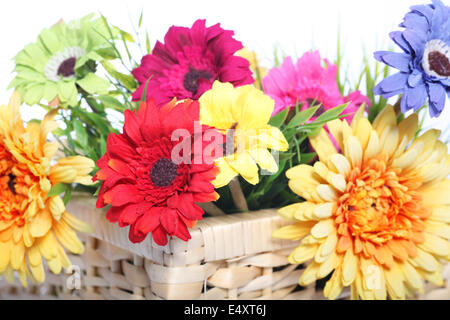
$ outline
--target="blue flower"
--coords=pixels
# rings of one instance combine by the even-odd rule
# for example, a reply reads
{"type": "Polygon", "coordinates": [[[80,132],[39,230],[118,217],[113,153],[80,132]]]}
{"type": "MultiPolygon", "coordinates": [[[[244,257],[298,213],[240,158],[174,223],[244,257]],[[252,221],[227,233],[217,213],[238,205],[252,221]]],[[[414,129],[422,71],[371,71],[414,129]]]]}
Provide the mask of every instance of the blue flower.
{"type": "Polygon", "coordinates": [[[401,109],[403,113],[412,108],[415,112],[426,103],[428,97],[429,105],[429,110],[431,117],[439,117],[445,105],[446,95],[450,97],[450,7],[446,6],[439,0],[432,0],[432,4],[412,6],[409,13],[405,14],[404,21],[399,25],[405,30],[391,32],[389,37],[403,50],[403,54],[389,51],[379,51],[374,53],[375,59],[401,71],[384,79],[374,88],[374,93],[382,96],[386,99],[396,95],[403,94],[401,102],[401,109]]]}

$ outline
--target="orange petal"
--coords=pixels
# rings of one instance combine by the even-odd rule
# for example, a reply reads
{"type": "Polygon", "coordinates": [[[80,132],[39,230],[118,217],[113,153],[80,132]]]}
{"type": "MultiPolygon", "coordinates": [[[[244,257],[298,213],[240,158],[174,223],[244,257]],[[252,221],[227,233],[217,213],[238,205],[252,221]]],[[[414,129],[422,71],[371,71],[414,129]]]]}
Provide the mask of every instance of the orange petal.
{"type": "Polygon", "coordinates": [[[344,252],[350,248],[352,247],[352,241],[350,237],[348,236],[341,236],[338,241],[337,247],[337,252],[344,252]]]}
{"type": "Polygon", "coordinates": [[[394,256],[402,261],[404,261],[408,259],[408,254],[406,250],[402,245],[400,241],[394,240],[390,240],[392,241],[387,242],[387,245],[389,249],[390,249],[394,256]]]}

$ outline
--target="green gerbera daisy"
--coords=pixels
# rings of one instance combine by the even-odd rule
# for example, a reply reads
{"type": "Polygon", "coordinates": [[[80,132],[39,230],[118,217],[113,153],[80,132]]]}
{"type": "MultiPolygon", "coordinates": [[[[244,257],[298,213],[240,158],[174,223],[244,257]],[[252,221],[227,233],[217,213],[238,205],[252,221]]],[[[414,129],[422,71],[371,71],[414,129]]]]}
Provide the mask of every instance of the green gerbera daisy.
{"type": "Polygon", "coordinates": [[[43,98],[49,103],[57,99],[61,105],[76,105],[78,101],[78,93],[84,91],[90,94],[101,94],[106,93],[110,85],[108,81],[95,74],[96,65],[107,57],[115,59],[115,54],[108,40],[116,37],[119,31],[115,28],[109,28],[101,18],[92,20],[93,13],[81,19],[66,23],[62,21],[48,29],[44,29],[40,34],[36,43],[29,44],[13,58],[16,64],[14,71],[18,73],[9,86],[20,93],[25,103],[32,105],[40,103],[43,98]]]}

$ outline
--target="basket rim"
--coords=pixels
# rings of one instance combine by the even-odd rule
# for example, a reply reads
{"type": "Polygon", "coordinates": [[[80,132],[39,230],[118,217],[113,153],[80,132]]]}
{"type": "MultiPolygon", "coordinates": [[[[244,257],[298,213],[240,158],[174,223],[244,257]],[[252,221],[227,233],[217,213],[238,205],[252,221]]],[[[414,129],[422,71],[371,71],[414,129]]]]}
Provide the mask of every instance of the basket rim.
{"type": "Polygon", "coordinates": [[[73,194],[67,206],[67,211],[94,227],[94,233],[88,235],[130,252],[154,261],[157,255],[176,255],[184,254],[204,248],[204,261],[206,262],[233,258],[266,252],[291,248],[296,244],[291,241],[271,238],[273,231],[289,223],[277,214],[277,209],[268,209],[218,216],[207,217],[197,222],[196,226],[190,229],[191,239],[186,242],[175,237],[169,237],[167,246],[160,246],[153,241],[151,234],[141,243],[133,244],[128,238],[129,227],[121,228],[115,223],[110,223],[105,216],[107,208],[96,209],[96,197],[87,193],[78,192],[73,194]]]}

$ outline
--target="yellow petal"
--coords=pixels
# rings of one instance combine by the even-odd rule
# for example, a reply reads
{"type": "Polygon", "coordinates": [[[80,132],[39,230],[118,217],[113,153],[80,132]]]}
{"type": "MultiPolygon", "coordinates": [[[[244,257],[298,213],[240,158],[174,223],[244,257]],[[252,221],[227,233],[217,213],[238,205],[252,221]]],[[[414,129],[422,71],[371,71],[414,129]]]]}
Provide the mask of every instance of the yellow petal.
{"type": "Polygon", "coordinates": [[[278,171],[278,165],[271,153],[266,149],[262,149],[261,148],[257,149],[250,149],[249,152],[251,156],[258,164],[261,168],[268,171],[268,172],[275,173],[278,171]]]}
{"type": "Polygon", "coordinates": [[[87,175],[91,173],[95,166],[95,165],[94,161],[88,158],[80,156],[73,156],[69,157],[63,158],[59,160],[57,166],[71,167],[77,171],[77,176],[82,176],[87,175]]]}
{"type": "Polygon", "coordinates": [[[341,269],[339,266],[334,272],[332,276],[328,282],[326,284],[324,288],[324,296],[331,300],[338,298],[338,297],[342,291],[343,287],[343,285],[341,280],[342,274],[341,269]]]}
{"type": "Polygon", "coordinates": [[[342,282],[344,286],[349,286],[354,280],[356,276],[356,270],[358,265],[358,261],[357,257],[353,254],[353,250],[350,249],[346,251],[343,262],[342,271],[342,282]]]}
{"type": "Polygon", "coordinates": [[[405,263],[399,264],[399,265],[403,273],[405,280],[410,286],[416,290],[420,290],[421,289],[423,285],[421,277],[414,267],[410,266],[412,265],[407,262],[403,262],[405,263]]]}
{"type": "Polygon", "coordinates": [[[12,242],[10,241],[4,242],[0,241],[0,273],[4,271],[9,264],[11,255],[12,246],[12,242]]]}
{"type": "Polygon", "coordinates": [[[58,221],[65,210],[65,206],[63,201],[62,200],[59,196],[54,196],[49,199],[49,205],[50,211],[54,219],[58,221]]]}
{"type": "Polygon", "coordinates": [[[237,172],[246,180],[251,184],[257,184],[259,181],[258,168],[255,161],[252,158],[248,152],[244,150],[244,151],[238,153],[225,158],[231,167],[231,168],[237,172]]]}
{"type": "Polygon", "coordinates": [[[232,105],[234,94],[234,88],[232,84],[228,83],[222,83],[216,80],[213,84],[212,89],[203,93],[199,100],[200,106],[200,123],[207,125],[212,126],[218,129],[230,129],[237,121],[233,118],[232,109],[232,105]]]}
{"type": "Polygon", "coordinates": [[[228,163],[225,159],[226,158],[220,158],[215,162],[220,171],[216,177],[212,182],[215,188],[219,188],[224,186],[228,184],[232,179],[238,175],[238,174],[228,163]]]}
{"type": "Polygon", "coordinates": [[[424,251],[419,248],[417,248],[417,256],[409,259],[412,263],[429,272],[433,272],[437,270],[439,264],[437,260],[430,254],[424,251]]]}
{"type": "Polygon", "coordinates": [[[84,251],[84,246],[78,238],[76,234],[64,221],[60,220],[60,221],[55,223],[54,226],[55,235],[61,244],[70,251],[75,254],[82,254],[84,251]]]}
{"type": "Polygon", "coordinates": [[[351,137],[350,135],[345,143],[345,147],[344,151],[347,158],[349,159],[352,166],[360,166],[360,165],[362,161],[362,154],[363,156],[361,145],[359,141],[355,136],[351,135],[351,137]]]}
{"type": "Polygon", "coordinates": [[[338,172],[346,178],[351,169],[351,166],[349,162],[345,156],[341,154],[335,154],[330,157],[330,161],[332,165],[333,164],[337,171],[338,172]]]}
{"type": "Polygon", "coordinates": [[[11,258],[11,265],[13,269],[18,270],[23,263],[24,263],[25,251],[25,247],[23,242],[19,242],[17,243],[12,245],[11,258]]]}
{"type": "Polygon", "coordinates": [[[376,157],[380,152],[381,148],[378,135],[377,134],[374,130],[372,130],[366,149],[364,152],[364,160],[367,160],[376,157]]]}
{"type": "Polygon", "coordinates": [[[328,162],[329,157],[333,156],[332,155],[337,153],[337,151],[331,140],[328,135],[328,134],[325,129],[322,129],[319,134],[313,137],[309,137],[311,144],[318,155],[319,159],[320,160],[326,163],[328,162]]]}
{"type": "Polygon", "coordinates": [[[235,90],[235,98],[233,101],[232,108],[233,118],[237,120],[240,127],[244,129],[255,128],[261,128],[269,122],[272,113],[274,109],[274,100],[250,84],[233,89],[235,90]]]}
{"type": "Polygon", "coordinates": [[[294,224],[282,227],[274,232],[273,232],[272,236],[275,238],[284,239],[299,240],[310,232],[315,223],[314,221],[309,221],[311,222],[298,222],[294,224]]]}
{"type": "Polygon", "coordinates": [[[268,125],[258,130],[258,137],[257,135],[258,142],[258,146],[264,147],[269,149],[283,151],[288,151],[289,145],[286,139],[280,130],[281,129],[268,125]]]}
{"type": "Polygon", "coordinates": [[[317,278],[316,274],[318,273],[320,266],[320,264],[313,261],[308,266],[304,271],[301,276],[299,280],[299,284],[302,286],[307,286],[317,280],[317,278]]]}
{"type": "Polygon", "coordinates": [[[55,165],[51,168],[50,175],[49,177],[52,183],[52,185],[54,185],[58,183],[72,183],[77,176],[77,172],[76,169],[69,167],[55,165]]]}
{"type": "Polygon", "coordinates": [[[71,214],[67,212],[65,212],[62,217],[62,220],[69,226],[73,229],[80,232],[87,233],[93,233],[94,231],[93,227],[83,221],[79,219],[78,219],[71,214]]]}
{"type": "Polygon", "coordinates": [[[386,284],[388,291],[389,295],[394,299],[405,299],[405,286],[403,282],[404,278],[403,274],[397,264],[389,269],[385,269],[384,273],[386,277],[386,284]]]}
{"type": "Polygon", "coordinates": [[[29,225],[29,231],[31,235],[35,238],[38,238],[43,236],[51,229],[52,225],[52,217],[48,208],[45,208],[37,213],[35,217],[32,220],[29,225]]]}
{"type": "Polygon", "coordinates": [[[381,136],[386,127],[393,127],[397,126],[397,118],[394,109],[391,105],[387,105],[377,116],[373,122],[372,126],[378,134],[379,138],[381,136]]]}
{"type": "Polygon", "coordinates": [[[327,220],[322,220],[315,224],[313,228],[311,230],[311,235],[318,239],[323,238],[329,235],[335,228],[333,219],[325,219],[327,220]]]}
{"type": "Polygon", "coordinates": [[[321,184],[317,186],[316,190],[318,194],[324,201],[329,202],[333,202],[338,200],[338,195],[336,189],[335,189],[331,186],[327,184],[321,184]]]}
{"type": "Polygon", "coordinates": [[[317,279],[321,279],[325,277],[331,273],[341,262],[341,257],[340,257],[333,251],[327,258],[324,262],[322,262],[320,266],[317,275],[317,279]]]}
{"type": "Polygon", "coordinates": [[[433,235],[426,232],[424,234],[425,237],[425,241],[421,244],[419,244],[419,247],[431,253],[433,253],[439,256],[444,257],[448,256],[450,253],[450,248],[448,244],[448,241],[443,239],[438,236],[433,235]]]}
{"type": "Polygon", "coordinates": [[[319,246],[318,244],[310,244],[308,245],[302,244],[294,250],[290,255],[287,260],[292,264],[300,264],[310,260],[314,257],[316,253],[319,246]]]}

